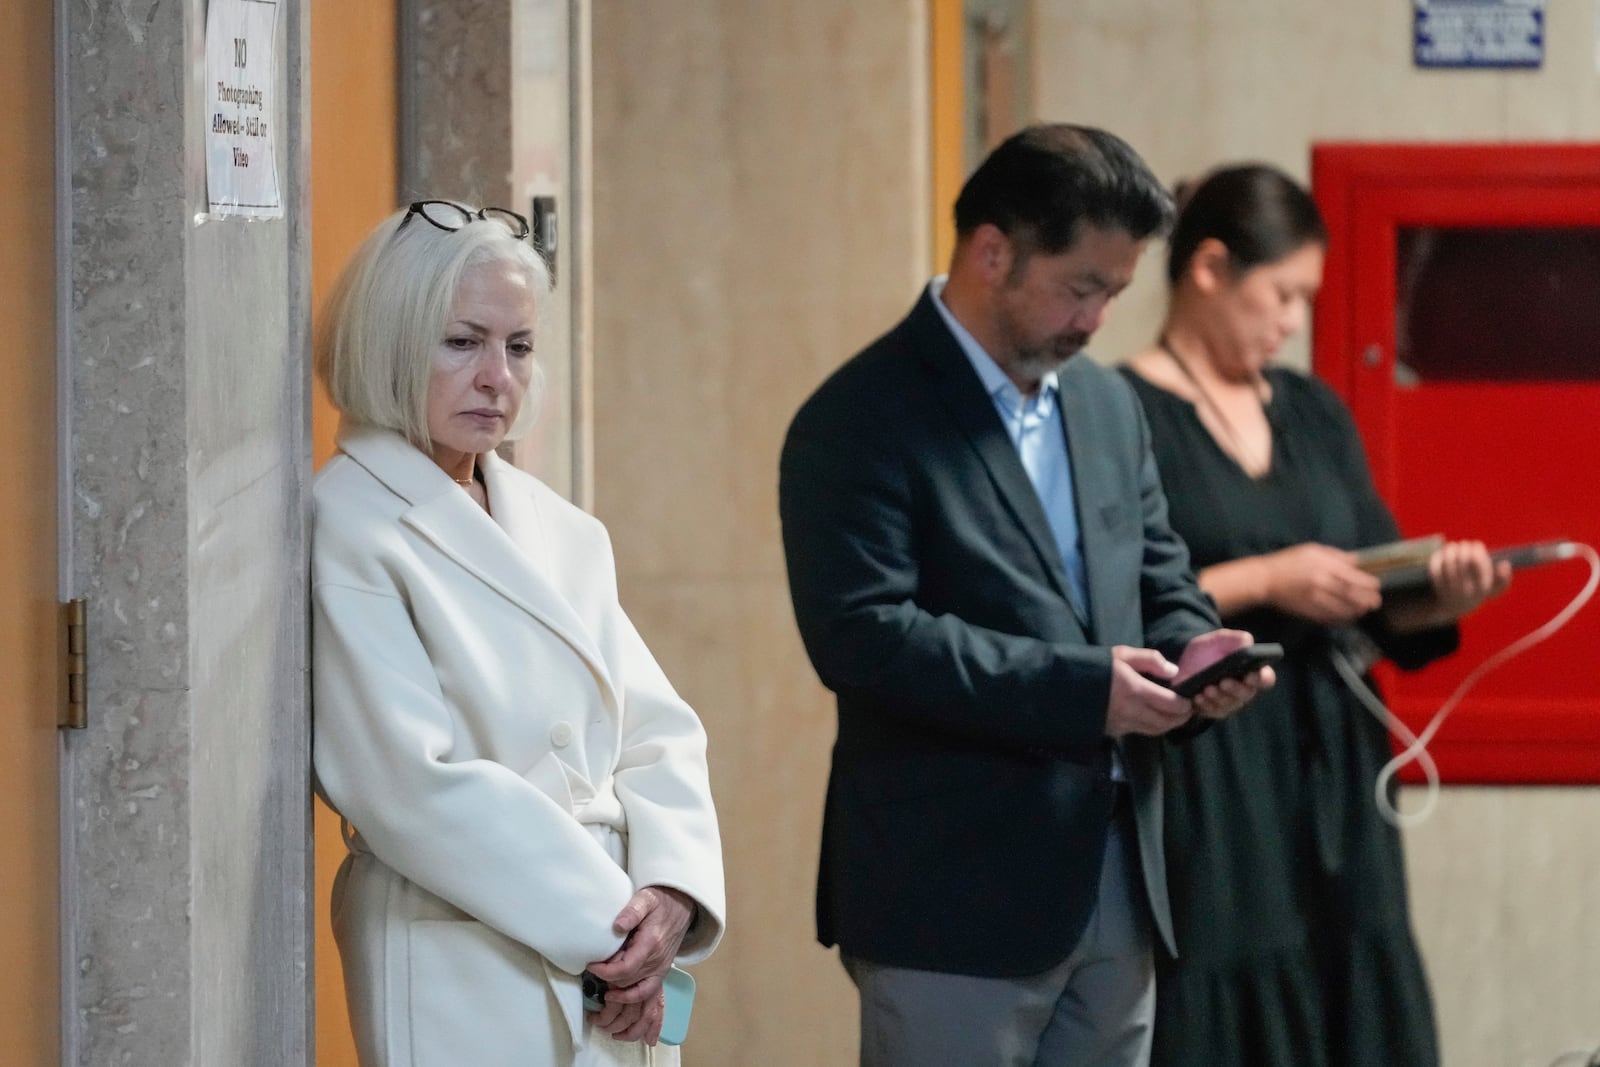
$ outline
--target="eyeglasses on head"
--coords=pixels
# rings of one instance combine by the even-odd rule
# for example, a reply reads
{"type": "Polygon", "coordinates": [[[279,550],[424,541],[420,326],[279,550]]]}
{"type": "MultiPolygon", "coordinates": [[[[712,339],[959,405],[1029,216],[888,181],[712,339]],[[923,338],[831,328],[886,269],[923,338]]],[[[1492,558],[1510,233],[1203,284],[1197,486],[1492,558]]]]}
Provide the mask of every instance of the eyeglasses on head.
{"type": "Polygon", "coordinates": [[[399,228],[403,228],[414,217],[419,217],[439,229],[449,231],[459,230],[475,221],[495,221],[506,227],[513,237],[520,239],[528,237],[531,231],[528,219],[524,216],[508,209],[496,207],[486,207],[474,210],[452,201],[440,200],[424,200],[411,203],[399,228]]]}

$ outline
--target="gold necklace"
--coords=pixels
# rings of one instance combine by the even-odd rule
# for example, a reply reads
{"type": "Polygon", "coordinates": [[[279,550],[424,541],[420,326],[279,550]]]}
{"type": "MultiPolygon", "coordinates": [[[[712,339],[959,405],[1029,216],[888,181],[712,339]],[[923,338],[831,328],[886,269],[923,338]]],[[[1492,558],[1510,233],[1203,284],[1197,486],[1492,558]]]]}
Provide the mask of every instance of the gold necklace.
{"type": "MultiPolygon", "coordinates": [[[[1157,347],[1175,363],[1180,372],[1194,387],[1202,403],[1211,410],[1225,438],[1228,449],[1242,468],[1249,474],[1265,473],[1271,466],[1272,443],[1269,435],[1267,451],[1264,462],[1257,468],[1252,453],[1243,447],[1241,437],[1220,406],[1188,365],[1174,350],[1165,334],[1157,339],[1157,347]]],[[[1254,392],[1264,411],[1264,401],[1258,384],[1254,392]]]]}

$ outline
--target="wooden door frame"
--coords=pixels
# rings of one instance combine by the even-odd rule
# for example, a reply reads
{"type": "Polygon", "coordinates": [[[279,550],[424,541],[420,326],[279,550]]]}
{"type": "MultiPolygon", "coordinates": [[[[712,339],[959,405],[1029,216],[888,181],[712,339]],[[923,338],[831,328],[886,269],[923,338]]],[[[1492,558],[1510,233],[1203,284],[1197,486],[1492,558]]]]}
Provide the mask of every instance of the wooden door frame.
{"type": "Polygon", "coordinates": [[[12,1056],[51,1061],[60,1058],[63,1013],[58,991],[68,972],[61,955],[60,837],[64,823],[59,798],[61,747],[56,731],[61,681],[59,640],[60,507],[59,406],[60,252],[57,94],[59,41],[58,0],[25,0],[11,21],[6,73],[8,108],[3,124],[10,264],[2,313],[13,339],[5,445],[18,475],[8,487],[5,566],[7,685],[0,707],[5,716],[5,753],[8,808],[1,831],[8,860],[7,903],[5,1002],[0,1007],[12,1056]]]}
{"type": "Polygon", "coordinates": [[[932,270],[942,273],[948,266],[955,240],[953,205],[965,178],[964,156],[966,95],[964,71],[965,41],[965,0],[929,0],[929,53],[931,184],[932,270]]]}

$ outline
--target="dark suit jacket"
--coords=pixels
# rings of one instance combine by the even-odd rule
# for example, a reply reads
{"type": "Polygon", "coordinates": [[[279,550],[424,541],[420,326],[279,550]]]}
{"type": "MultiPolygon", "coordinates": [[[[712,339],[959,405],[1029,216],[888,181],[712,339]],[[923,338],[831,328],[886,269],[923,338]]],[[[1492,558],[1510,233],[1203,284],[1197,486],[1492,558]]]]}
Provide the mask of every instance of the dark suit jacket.
{"type": "MultiPolygon", "coordinates": [[[[1141,408],[1125,382],[1081,355],[1062,368],[1060,386],[1093,613],[1086,627],[1074,614],[1064,567],[1037,495],[979,379],[925,292],[906,319],[834,373],[795,415],[781,456],[780,505],[792,599],[802,638],[821,681],[837,695],[839,726],[827,796],[817,902],[819,941],[881,964],[974,975],[1009,976],[1037,973],[1064,960],[1079,939],[1095,900],[1113,796],[1104,734],[1113,644],[1157,647],[1174,660],[1188,639],[1219,625],[1211,603],[1194,582],[1184,544],[1170,530],[1141,408]]],[[[1123,749],[1137,817],[1144,879],[1158,936],[1172,949],[1161,842],[1160,741],[1129,737],[1123,749]]]]}

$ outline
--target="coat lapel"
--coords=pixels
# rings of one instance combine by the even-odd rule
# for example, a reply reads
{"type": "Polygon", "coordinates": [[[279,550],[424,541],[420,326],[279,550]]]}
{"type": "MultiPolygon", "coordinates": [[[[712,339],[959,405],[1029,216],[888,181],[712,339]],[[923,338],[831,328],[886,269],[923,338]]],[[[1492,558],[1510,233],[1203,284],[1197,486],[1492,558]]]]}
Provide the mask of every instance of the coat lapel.
{"type": "Polygon", "coordinates": [[[462,569],[550,629],[586,663],[606,697],[614,706],[618,699],[606,665],[581,618],[547,576],[549,546],[536,501],[517,489],[504,462],[491,453],[483,459],[493,517],[484,511],[421,452],[393,433],[365,428],[346,428],[340,431],[340,448],[411,505],[400,519],[462,569]]]}
{"type": "Polygon", "coordinates": [[[1090,358],[1080,353],[1064,366],[1058,376],[1060,410],[1067,442],[1079,523],[1080,540],[1088,587],[1093,631],[1104,634],[1115,632],[1104,615],[1117,600],[1109,585],[1117,579],[1104,568],[1091,565],[1091,561],[1109,559],[1111,533],[1101,509],[1104,502],[1103,485],[1115,485],[1114,474],[1105,469],[1105,441],[1113,431],[1101,423],[1103,413],[1089,400],[1088,393],[1075,379],[1074,363],[1090,358]]]}
{"type": "Polygon", "coordinates": [[[932,369],[936,391],[972,447],[1014,520],[1024,531],[1057,592],[1071,607],[1075,619],[1081,626],[1087,621],[1072,598],[1063,562],[1042,505],[1017,452],[971,364],[932,303],[932,291],[926,291],[908,321],[914,332],[914,343],[932,369]]]}

